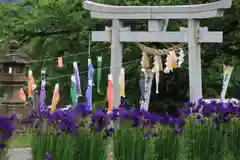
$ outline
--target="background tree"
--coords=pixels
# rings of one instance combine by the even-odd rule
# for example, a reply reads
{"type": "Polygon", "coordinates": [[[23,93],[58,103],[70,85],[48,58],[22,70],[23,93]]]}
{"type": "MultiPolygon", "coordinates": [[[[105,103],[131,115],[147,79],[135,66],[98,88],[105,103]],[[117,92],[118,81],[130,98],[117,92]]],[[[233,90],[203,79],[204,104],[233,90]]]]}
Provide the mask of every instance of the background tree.
{"type": "MultiPolygon", "coordinates": [[[[60,70],[56,67],[57,60],[42,61],[28,66],[32,68],[34,72],[34,76],[39,80],[41,67],[47,69],[48,82],[47,87],[49,104],[52,97],[52,91],[55,83],[59,81],[61,89],[61,104],[64,105],[70,103],[69,92],[70,76],[73,70],[72,65],[73,60],[78,60],[80,72],[85,72],[81,74],[82,85],[85,92],[87,85],[87,60],[88,56],[87,51],[88,47],[89,35],[91,30],[103,30],[106,25],[110,26],[112,21],[104,20],[98,20],[90,18],[89,13],[82,8],[82,0],[26,0],[21,3],[0,5],[0,31],[1,47],[4,49],[6,43],[11,39],[17,39],[21,44],[21,48],[32,57],[32,59],[39,60],[62,56],[67,56],[63,58],[64,68],[60,70]]],[[[205,98],[215,98],[219,97],[222,83],[222,66],[224,61],[229,58],[234,60],[235,69],[232,76],[228,91],[228,97],[233,97],[240,98],[239,94],[240,78],[240,57],[238,53],[240,49],[240,34],[239,36],[240,23],[239,19],[240,15],[240,0],[234,0],[232,8],[226,11],[224,17],[201,21],[201,26],[208,26],[210,30],[224,30],[224,39],[222,44],[206,44],[202,45],[202,53],[203,89],[205,98]]],[[[160,95],[155,95],[155,83],[153,83],[151,98],[151,108],[162,111],[168,109],[163,105],[172,101],[180,103],[187,100],[189,87],[188,78],[188,60],[186,55],[184,64],[182,68],[174,70],[172,74],[161,74],[160,89],[160,95]]],[[[92,49],[91,55],[94,66],[96,66],[96,56],[103,55],[103,67],[104,65],[102,80],[102,94],[97,94],[95,86],[93,98],[96,105],[101,107],[105,102],[105,94],[107,83],[107,75],[110,69],[105,66],[109,66],[110,58],[110,44],[106,43],[91,43],[92,49]]],[[[137,62],[125,65],[126,73],[126,90],[127,98],[130,104],[138,104],[140,95],[138,82],[139,78],[140,61],[135,61],[137,62]]],[[[96,0],[100,3],[119,5],[166,5],[207,3],[212,1],[200,0],[165,0],[167,1],[157,0],[153,1],[147,0],[96,0]]],[[[141,52],[134,43],[124,44],[124,62],[137,60],[141,58],[141,52]]],[[[134,30],[146,30],[147,25],[147,21],[128,21],[124,24],[129,26],[134,30]]],[[[180,26],[187,26],[187,20],[171,20],[167,30],[178,31],[180,26]]],[[[161,48],[166,48],[175,44],[163,43],[146,43],[146,45],[161,48]]],[[[187,48],[184,49],[187,54],[187,48]]],[[[84,101],[83,97],[80,101],[84,101]]]]}

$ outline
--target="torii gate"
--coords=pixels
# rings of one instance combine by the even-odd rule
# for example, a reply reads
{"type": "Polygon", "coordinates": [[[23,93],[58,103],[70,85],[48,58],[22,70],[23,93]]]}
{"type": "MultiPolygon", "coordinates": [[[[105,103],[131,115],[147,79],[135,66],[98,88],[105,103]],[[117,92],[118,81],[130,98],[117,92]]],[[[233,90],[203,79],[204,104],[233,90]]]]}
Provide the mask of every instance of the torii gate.
{"type": "Polygon", "coordinates": [[[116,108],[120,103],[120,94],[118,82],[121,66],[122,68],[122,59],[123,53],[122,42],[183,42],[188,43],[189,76],[190,100],[193,101],[199,100],[202,96],[202,84],[201,61],[200,43],[222,43],[223,36],[223,32],[209,32],[207,27],[200,27],[200,20],[215,17],[222,17],[225,9],[231,8],[232,0],[222,0],[215,2],[206,4],[190,5],[162,6],[120,6],[106,5],[84,0],[84,9],[89,10],[92,18],[107,19],[112,19],[112,26],[109,30],[106,26],[105,31],[92,31],[92,41],[99,42],[111,42],[111,66],[110,71],[113,77],[114,95],[114,104],[116,108]],[[148,19],[148,31],[131,31],[129,27],[123,27],[123,20],[128,19],[148,19]],[[188,19],[188,28],[181,27],[179,32],[167,32],[166,30],[169,19],[188,19]]]}

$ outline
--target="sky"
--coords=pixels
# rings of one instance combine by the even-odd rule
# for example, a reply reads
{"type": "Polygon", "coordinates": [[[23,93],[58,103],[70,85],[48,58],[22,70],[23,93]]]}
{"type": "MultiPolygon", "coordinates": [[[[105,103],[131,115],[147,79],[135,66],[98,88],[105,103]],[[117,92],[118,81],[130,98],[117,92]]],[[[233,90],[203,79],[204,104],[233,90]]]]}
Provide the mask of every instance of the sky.
{"type": "Polygon", "coordinates": [[[23,2],[25,0],[0,0],[0,3],[10,3],[23,2]]]}

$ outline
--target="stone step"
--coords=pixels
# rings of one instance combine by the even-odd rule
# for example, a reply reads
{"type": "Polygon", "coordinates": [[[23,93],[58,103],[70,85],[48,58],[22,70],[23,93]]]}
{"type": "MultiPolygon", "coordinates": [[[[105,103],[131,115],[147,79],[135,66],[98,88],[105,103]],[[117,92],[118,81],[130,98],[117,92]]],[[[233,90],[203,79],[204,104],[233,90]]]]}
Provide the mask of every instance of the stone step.
{"type": "Polygon", "coordinates": [[[8,153],[9,159],[10,160],[31,160],[31,149],[29,148],[20,148],[16,149],[10,149],[8,153]]]}

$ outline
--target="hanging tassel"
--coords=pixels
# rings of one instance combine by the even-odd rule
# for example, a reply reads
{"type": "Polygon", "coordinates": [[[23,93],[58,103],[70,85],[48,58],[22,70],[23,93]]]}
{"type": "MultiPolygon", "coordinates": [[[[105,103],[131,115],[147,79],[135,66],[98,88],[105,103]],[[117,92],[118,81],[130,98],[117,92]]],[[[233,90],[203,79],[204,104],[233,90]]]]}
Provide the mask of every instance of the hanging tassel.
{"type": "Polygon", "coordinates": [[[21,88],[19,92],[19,96],[22,101],[26,102],[26,96],[23,88],[21,88]]]}
{"type": "Polygon", "coordinates": [[[91,111],[92,109],[92,93],[93,81],[94,69],[92,64],[89,64],[88,69],[88,87],[85,93],[86,98],[87,110],[91,111]]]}
{"type": "Polygon", "coordinates": [[[58,67],[59,69],[63,68],[63,58],[62,57],[58,57],[58,67]]]}
{"type": "Polygon", "coordinates": [[[119,79],[120,91],[120,95],[121,97],[125,97],[125,72],[124,68],[121,68],[119,79]]]}
{"type": "Polygon", "coordinates": [[[170,64],[170,58],[168,54],[166,60],[165,64],[164,73],[166,73],[166,74],[171,72],[169,71],[173,71],[171,70],[173,69],[169,68],[170,64]]]}
{"type": "Polygon", "coordinates": [[[102,67],[102,56],[98,56],[97,59],[97,92],[100,93],[100,87],[101,81],[102,67]]]}
{"type": "Polygon", "coordinates": [[[40,107],[39,105],[40,109],[40,113],[41,112],[45,110],[44,104],[45,106],[46,92],[46,88],[45,90],[46,84],[46,80],[45,73],[46,73],[45,69],[42,69],[41,72],[41,83],[40,96],[39,103],[40,107]]]}
{"type": "Polygon", "coordinates": [[[73,74],[71,77],[71,83],[70,94],[72,102],[72,106],[73,104],[75,106],[77,103],[78,99],[76,89],[76,84],[75,77],[73,74]]]}
{"type": "Polygon", "coordinates": [[[177,68],[177,63],[178,57],[176,55],[175,51],[170,51],[168,55],[167,56],[165,65],[166,65],[165,69],[164,70],[165,73],[170,73],[168,72],[173,71],[174,68],[177,68]]]}
{"type": "Polygon", "coordinates": [[[73,62],[74,73],[76,85],[77,95],[78,97],[82,96],[82,93],[81,86],[79,73],[78,66],[77,62],[75,62],[77,61],[73,62]]]}
{"type": "Polygon", "coordinates": [[[55,88],[54,89],[52,101],[51,108],[50,112],[53,113],[56,109],[56,107],[59,101],[60,97],[59,88],[59,84],[57,84],[59,83],[55,84],[55,88]]]}
{"type": "Polygon", "coordinates": [[[171,59],[171,65],[170,63],[171,68],[175,69],[176,67],[177,69],[177,65],[178,57],[176,55],[175,51],[171,51],[169,52],[171,59]]]}
{"type": "Polygon", "coordinates": [[[156,88],[156,92],[158,95],[159,91],[159,79],[160,73],[159,72],[163,70],[161,56],[156,56],[155,54],[154,59],[154,70],[155,74],[156,88]]]}
{"type": "Polygon", "coordinates": [[[150,68],[149,58],[147,54],[144,52],[142,52],[142,59],[141,63],[142,67],[143,68],[147,69],[150,68]]]}
{"type": "Polygon", "coordinates": [[[32,70],[30,69],[28,73],[28,97],[32,97],[33,95],[33,86],[35,83],[33,76],[32,70]]]}
{"type": "Polygon", "coordinates": [[[180,48],[178,60],[178,67],[182,67],[181,66],[184,61],[184,59],[185,55],[184,52],[182,48],[180,48]]]}
{"type": "Polygon", "coordinates": [[[113,93],[114,95],[113,90],[113,84],[112,80],[113,78],[111,74],[109,74],[108,77],[108,83],[107,92],[108,106],[108,113],[111,113],[113,110],[113,93]]]}

